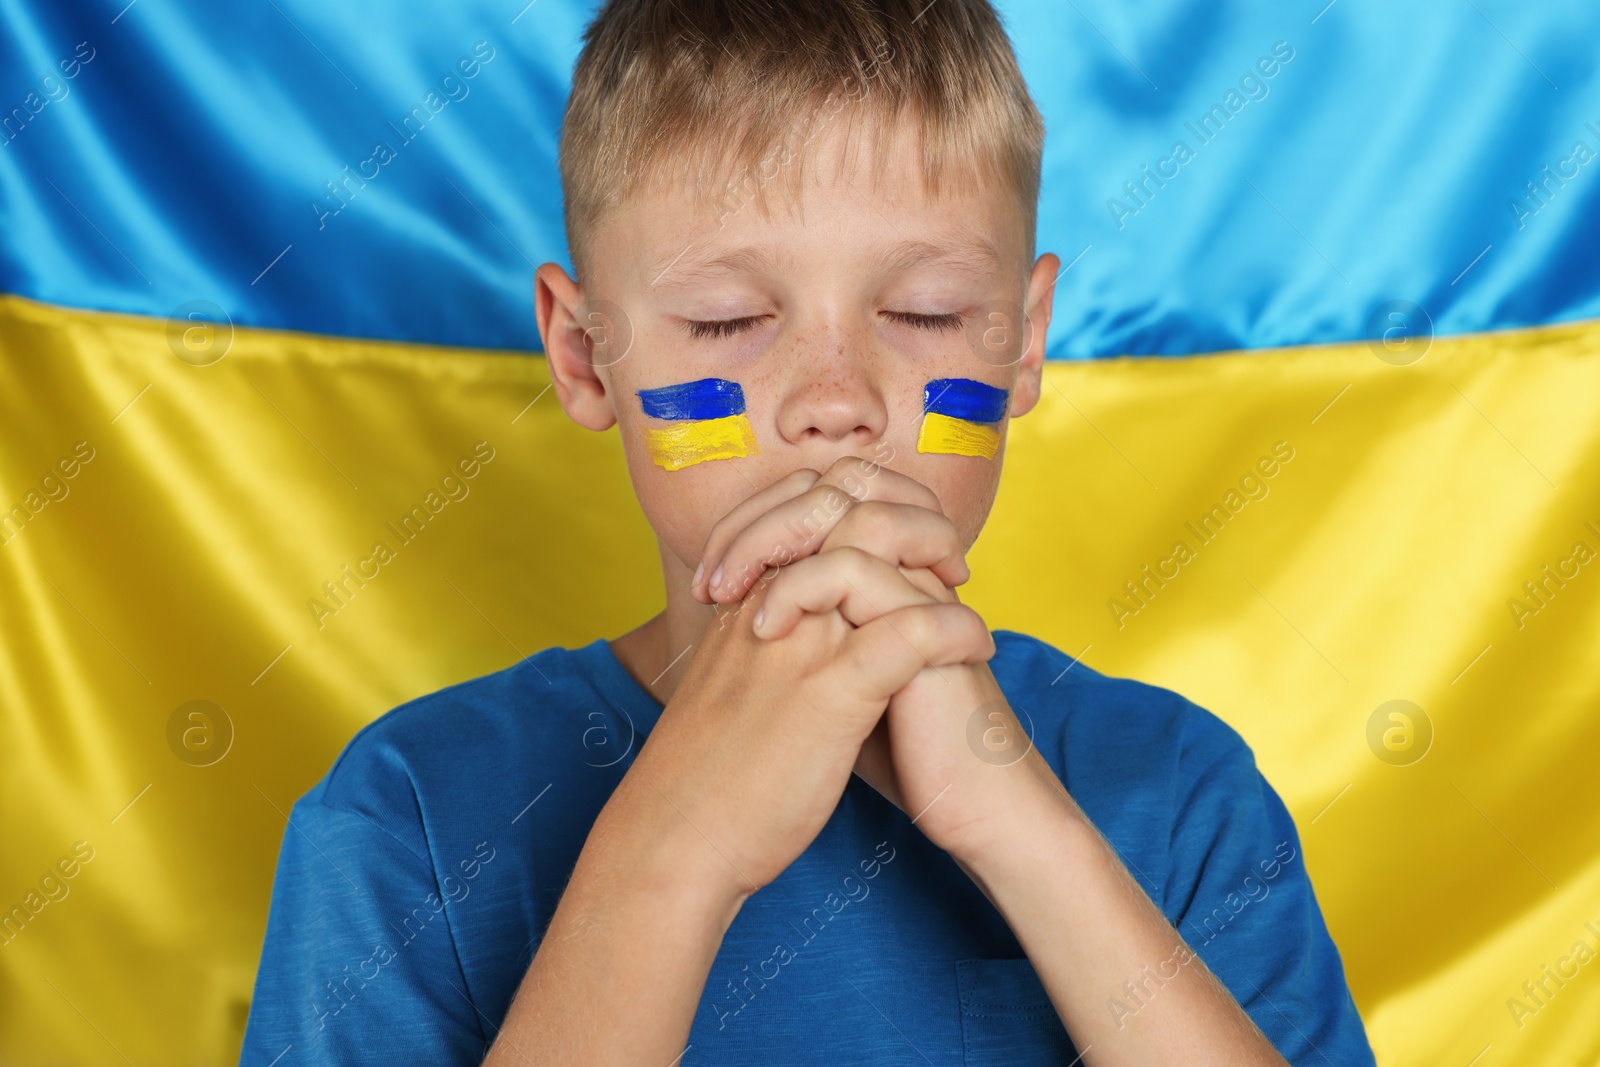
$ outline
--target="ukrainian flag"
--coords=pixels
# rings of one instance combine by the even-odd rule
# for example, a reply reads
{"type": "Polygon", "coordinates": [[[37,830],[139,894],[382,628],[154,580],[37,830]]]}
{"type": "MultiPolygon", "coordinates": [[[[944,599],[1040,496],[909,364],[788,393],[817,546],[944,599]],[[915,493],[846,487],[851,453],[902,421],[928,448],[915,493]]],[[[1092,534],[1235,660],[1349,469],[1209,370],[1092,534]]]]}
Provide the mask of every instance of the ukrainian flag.
{"type": "Polygon", "coordinates": [[[924,390],[924,414],[918,437],[917,451],[979,457],[993,460],[1000,445],[1000,424],[1005,415],[1008,397],[1006,391],[974,380],[949,378],[930,381],[924,390]]]}
{"type": "MultiPolygon", "coordinates": [[[[359,727],[406,699],[503,667],[541,648],[618,634],[661,606],[654,539],[630,494],[619,438],[574,428],[551,399],[529,299],[534,264],[565,259],[554,138],[589,2],[346,5],[5,0],[0,49],[0,787],[7,838],[0,860],[0,1061],[22,1064],[229,1064],[238,1055],[286,814],[359,727]]],[[[1061,256],[1042,401],[1006,429],[1005,474],[963,595],[993,626],[1035,633],[1099,669],[1176,688],[1238,728],[1298,819],[1307,863],[1381,1064],[1387,1065],[1600,1063],[1600,563],[1600,263],[1593,246],[1600,201],[1600,8],[1579,2],[1159,4],[1001,0],[1002,12],[1049,129],[1038,245],[1061,256]]]]}
{"type": "Polygon", "coordinates": [[[655,464],[671,471],[709,460],[747,457],[758,452],[757,440],[745,412],[745,401],[739,383],[724,379],[708,378],[690,382],[671,385],[640,391],[639,397],[644,415],[673,423],[666,427],[646,427],[645,433],[646,448],[655,464]]]}

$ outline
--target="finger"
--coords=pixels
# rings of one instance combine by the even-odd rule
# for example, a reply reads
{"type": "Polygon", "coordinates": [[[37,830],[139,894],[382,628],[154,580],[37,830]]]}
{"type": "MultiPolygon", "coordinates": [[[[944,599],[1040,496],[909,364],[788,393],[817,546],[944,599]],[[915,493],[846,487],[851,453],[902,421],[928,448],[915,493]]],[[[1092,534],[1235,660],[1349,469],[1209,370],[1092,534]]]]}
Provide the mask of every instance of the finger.
{"type": "Polygon", "coordinates": [[[782,502],[739,527],[730,526],[725,549],[713,556],[709,546],[704,563],[707,570],[707,595],[714,601],[725,602],[741,598],[767,565],[780,566],[819,551],[823,540],[842,516],[863,499],[921,506],[934,512],[941,511],[937,496],[920,482],[866,460],[853,458],[833,464],[810,489],[782,502]]]}
{"type": "Polygon", "coordinates": [[[872,460],[860,457],[842,457],[823,472],[822,481],[837,485],[853,498],[861,501],[886,498],[878,490],[886,491],[892,487],[895,493],[903,495],[904,502],[916,504],[936,511],[942,511],[941,501],[930,488],[910,476],[891,470],[872,460]]]}
{"type": "Polygon", "coordinates": [[[928,598],[936,602],[961,602],[953,587],[948,586],[944,581],[927,568],[914,568],[901,565],[899,569],[913,585],[926,594],[928,598]]]}
{"type": "Polygon", "coordinates": [[[916,604],[887,613],[849,633],[835,661],[837,684],[852,687],[855,694],[867,701],[888,700],[924,668],[985,662],[995,654],[994,640],[982,618],[968,606],[952,603],[916,604]]]}
{"type": "Polygon", "coordinates": [[[781,565],[816,551],[833,522],[856,502],[872,499],[897,501],[942,511],[937,495],[922,483],[863,457],[842,457],[818,477],[805,496],[782,498],[777,514],[764,515],[757,520],[751,509],[741,508],[736,520],[720,523],[703,556],[708,597],[723,601],[741,597],[764,565],[781,565]],[[747,549],[753,540],[754,551],[740,551],[738,561],[728,561],[729,548],[736,539],[747,549]],[[766,532],[748,533],[752,521],[760,521],[766,532]],[[719,586],[711,578],[723,578],[719,586]]]}
{"type": "Polygon", "coordinates": [[[697,601],[708,604],[714,602],[706,590],[710,584],[712,561],[720,559],[728,543],[757,517],[784,502],[807,491],[823,476],[821,472],[808,468],[800,468],[738,504],[714,525],[703,550],[696,575],[690,587],[697,601]]]}
{"type": "Polygon", "coordinates": [[[819,614],[836,610],[853,626],[860,626],[908,605],[934,602],[895,565],[859,549],[846,547],[818,554],[783,568],[767,588],[766,597],[752,623],[755,635],[769,641],[786,636],[806,613],[819,614]]]}
{"type": "Polygon", "coordinates": [[[930,569],[947,585],[960,585],[971,578],[965,559],[965,547],[955,524],[943,514],[919,506],[872,500],[857,504],[842,515],[824,540],[820,550],[825,552],[843,546],[857,547],[898,566],[930,569]]]}

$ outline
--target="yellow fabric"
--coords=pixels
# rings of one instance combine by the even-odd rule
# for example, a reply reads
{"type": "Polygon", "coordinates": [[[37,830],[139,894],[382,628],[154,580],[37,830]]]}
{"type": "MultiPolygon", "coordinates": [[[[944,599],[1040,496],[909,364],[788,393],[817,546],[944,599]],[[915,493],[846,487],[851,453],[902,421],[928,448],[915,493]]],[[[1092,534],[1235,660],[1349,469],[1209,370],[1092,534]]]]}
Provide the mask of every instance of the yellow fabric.
{"type": "MultiPolygon", "coordinates": [[[[0,509],[55,492],[0,550],[0,689],[5,845],[0,851],[0,909],[11,909],[84,842],[64,899],[48,902],[0,950],[0,1062],[228,1064],[237,1056],[285,813],[361,725],[406,699],[504,666],[545,646],[619,634],[662,604],[653,539],[629,491],[617,438],[574,428],[555,405],[542,360],[238,329],[222,361],[196,367],[173,356],[164,321],[69,311],[0,297],[0,509]],[[432,518],[387,561],[372,561],[373,545],[420,504],[432,518]],[[377,575],[355,588],[344,569],[377,575]]],[[[1507,1003],[1600,925],[1600,567],[1584,563],[1533,612],[1524,584],[1572,569],[1576,542],[1600,549],[1600,324],[1438,341],[1418,364],[1391,367],[1360,345],[1258,354],[1050,365],[1038,410],[1010,425],[1004,480],[964,595],[996,627],[1032,632],[1104,671],[1176,688],[1240,729],[1300,823],[1308,865],[1382,1065],[1500,1064],[1596,1063],[1600,1058],[1600,963],[1585,966],[1517,1024],[1507,1003]],[[1381,743],[1397,699],[1417,705],[1433,733],[1425,757],[1407,766],[1381,743]],[[1209,542],[1188,531],[1211,514],[1209,542]]]]}
{"type": "Polygon", "coordinates": [[[747,417],[741,413],[717,418],[676,423],[662,428],[646,428],[644,442],[653,462],[669,471],[675,471],[707,460],[741,458],[758,453],[757,442],[747,417]]]}

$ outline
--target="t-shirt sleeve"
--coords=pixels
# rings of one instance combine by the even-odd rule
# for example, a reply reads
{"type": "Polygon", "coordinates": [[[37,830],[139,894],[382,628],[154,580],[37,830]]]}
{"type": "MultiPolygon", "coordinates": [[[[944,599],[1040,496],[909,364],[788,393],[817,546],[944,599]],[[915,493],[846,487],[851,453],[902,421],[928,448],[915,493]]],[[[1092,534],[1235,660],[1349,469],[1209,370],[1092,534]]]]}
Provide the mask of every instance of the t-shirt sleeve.
{"type": "Polygon", "coordinates": [[[1195,707],[1179,764],[1178,809],[1171,846],[1171,869],[1164,909],[1184,939],[1228,989],[1274,1046],[1295,1067],[1358,1067],[1375,1063],[1364,1028],[1348,988],[1340,956],[1327,930],[1308,875],[1295,825],[1284,804],[1257,768],[1252,752],[1232,728],[1195,707]]]}
{"type": "Polygon", "coordinates": [[[267,928],[241,1055],[241,1067],[296,1067],[374,1063],[480,1064],[488,1051],[484,1031],[470,999],[434,867],[428,859],[359,813],[324,805],[316,789],[295,804],[284,834],[270,904],[267,928]]]}

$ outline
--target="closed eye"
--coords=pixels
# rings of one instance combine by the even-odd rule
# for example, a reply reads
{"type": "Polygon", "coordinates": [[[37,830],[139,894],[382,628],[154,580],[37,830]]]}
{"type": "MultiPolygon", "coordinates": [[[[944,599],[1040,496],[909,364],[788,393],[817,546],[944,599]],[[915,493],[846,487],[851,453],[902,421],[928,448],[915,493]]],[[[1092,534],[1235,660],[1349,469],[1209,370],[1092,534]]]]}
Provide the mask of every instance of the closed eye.
{"type": "Polygon", "coordinates": [[[759,321],[764,316],[750,316],[748,317],[725,320],[687,320],[682,324],[693,338],[717,338],[729,336],[742,332],[759,321]]]}
{"type": "MultiPolygon", "coordinates": [[[[765,316],[750,316],[741,318],[722,320],[685,320],[683,326],[692,337],[699,339],[727,337],[745,331],[760,321],[765,316]]],[[[953,332],[963,329],[963,317],[957,313],[935,314],[908,312],[886,311],[887,315],[894,321],[920,329],[936,332],[953,332]]]]}
{"type": "Polygon", "coordinates": [[[921,329],[937,332],[960,331],[963,327],[963,319],[959,313],[933,314],[888,311],[884,313],[894,320],[921,329]]]}

